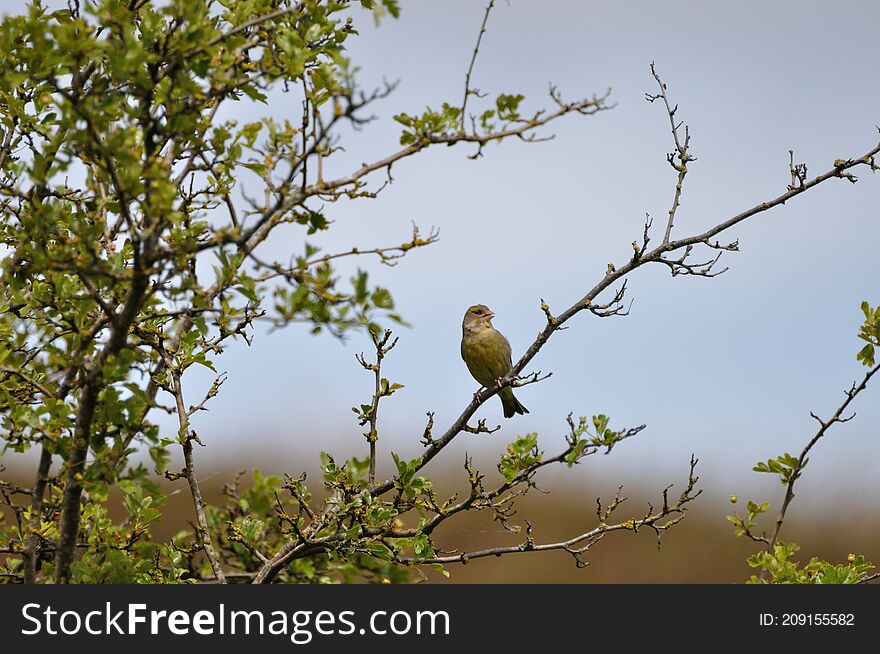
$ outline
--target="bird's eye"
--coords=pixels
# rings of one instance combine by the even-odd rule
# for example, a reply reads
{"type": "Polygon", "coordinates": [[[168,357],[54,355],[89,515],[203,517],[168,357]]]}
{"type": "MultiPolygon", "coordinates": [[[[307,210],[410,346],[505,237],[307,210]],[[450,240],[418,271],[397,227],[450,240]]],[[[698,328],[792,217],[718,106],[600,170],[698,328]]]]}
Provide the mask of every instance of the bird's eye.
{"type": "Polygon", "coordinates": [[[482,315],[483,311],[478,309],[477,311],[476,309],[474,313],[477,315],[482,315]]]}

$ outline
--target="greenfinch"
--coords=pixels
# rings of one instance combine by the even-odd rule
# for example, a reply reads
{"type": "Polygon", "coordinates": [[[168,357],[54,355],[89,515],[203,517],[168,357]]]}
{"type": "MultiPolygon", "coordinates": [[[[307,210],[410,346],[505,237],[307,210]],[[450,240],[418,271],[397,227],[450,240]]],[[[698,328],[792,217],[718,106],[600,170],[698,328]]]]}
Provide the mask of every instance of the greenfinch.
{"type": "MultiPolygon", "coordinates": [[[[486,306],[481,304],[472,306],[465,313],[462,325],[461,355],[471,374],[483,387],[489,388],[510,372],[512,367],[511,348],[508,340],[492,326],[491,321],[495,314],[486,306]]],[[[508,419],[516,414],[525,414],[529,411],[515,398],[512,388],[506,387],[497,392],[502,403],[504,416],[508,419]]],[[[480,395],[478,390],[475,396],[480,395]]]]}

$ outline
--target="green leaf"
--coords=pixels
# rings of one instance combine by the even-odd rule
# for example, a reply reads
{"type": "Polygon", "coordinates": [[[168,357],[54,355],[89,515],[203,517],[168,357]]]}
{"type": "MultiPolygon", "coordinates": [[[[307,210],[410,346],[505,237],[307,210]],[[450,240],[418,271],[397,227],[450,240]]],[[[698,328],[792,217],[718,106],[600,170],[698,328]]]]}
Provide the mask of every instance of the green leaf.
{"type": "Polygon", "coordinates": [[[496,100],[496,108],[499,119],[506,121],[518,120],[520,117],[518,110],[520,104],[524,99],[524,95],[500,94],[496,100]]]}
{"type": "Polygon", "coordinates": [[[384,309],[394,309],[394,304],[390,293],[386,288],[378,287],[373,291],[372,298],[372,302],[376,307],[384,309]]]}
{"type": "Polygon", "coordinates": [[[164,446],[158,445],[149,447],[149,454],[154,464],[154,469],[157,475],[163,475],[168,468],[168,465],[170,461],[170,453],[166,450],[164,446]]]}
{"type": "Polygon", "coordinates": [[[860,350],[857,355],[857,360],[866,366],[871,367],[875,366],[875,346],[869,343],[860,350]]]}
{"type": "Polygon", "coordinates": [[[267,102],[267,96],[258,90],[253,85],[247,84],[241,87],[241,89],[248,97],[261,103],[266,104],[267,102]]]}

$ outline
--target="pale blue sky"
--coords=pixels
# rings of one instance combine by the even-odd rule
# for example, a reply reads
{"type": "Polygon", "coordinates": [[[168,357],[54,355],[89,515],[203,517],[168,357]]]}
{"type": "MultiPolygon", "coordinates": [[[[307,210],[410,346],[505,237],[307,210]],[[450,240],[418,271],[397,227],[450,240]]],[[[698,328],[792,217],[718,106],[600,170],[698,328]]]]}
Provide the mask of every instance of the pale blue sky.
{"type": "MultiPolygon", "coordinates": [[[[666,113],[643,99],[656,88],[648,66],[654,61],[691,132],[694,156],[675,233],[689,235],[783,192],[789,181],[788,150],[817,175],[839,158],[861,155],[878,141],[880,90],[876,61],[877,4],[865,2],[614,3],[513,0],[495,3],[472,82],[484,92],[523,92],[527,110],[545,105],[550,81],[569,99],[612,89],[617,108],[594,117],[566,117],[547,130],[556,140],[534,145],[512,142],[490,147],[479,161],[468,160],[472,147],[437,148],[394,166],[395,183],[376,200],[329,207],[335,228],[310,240],[329,250],[391,244],[407,238],[411,222],[441,229],[440,243],[410,255],[392,270],[366,260],[358,262],[391,291],[412,329],[399,329],[400,344],[385,362],[386,375],[407,387],[382,405],[380,449],[385,473],[390,471],[389,449],[416,456],[426,410],[434,410],[438,432],[460,414],[476,387],[458,356],[461,316],[470,303],[487,303],[518,358],[544,323],[539,297],[558,312],[582,296],[604,273],[607,263],[627,261],[647,211],[660,223],[671,201],[675,176],[664,157],[672,148],[666,113]]],[[[491,436],[462,435],[448,456],[457,465],[465,448],[491,462],[515,435],[537,430],[547,451],[560,449],[566,414],[608,413],[616,426],[649,425],[643,434],[573,470],[552,472],[546,478],[663,485],[685,479],[689,455],[696,452],[708,497],[719,500],[733,493],[777,500],[780,488],[750,471],[754,461],[801,448],[815,430],[808,411],[828,416],[863,369],[855,360],[861,299],[880,304],[880,177],[864,170],[857,185],[834,180],[776,210],[748,220],[729,235],[740,240],[742,252],[724,256],[730,272],[716,279],[671,278],[665,267],[643,269],[630,278],[631,316],[604,321],[582,313],[543,349],[530,368],[554,372],[552,379],[516,392],[532,413],[503,423],[505,429],[491,436]]],[[[296,326],[229,349],[217,366],[230,374],[219,398],[193,421],[208,449],[198,452],[206,479],[221,457],[235,456],[236,465],[294,472],[315,466],[318,449],[363,454],[366,446],[349,407],[368,400],[372,383],[353,357],[369,347],[368,338],[355,334],[343,345],[328,335],[312,338],[296,326]]],[[[373,108],[378,120],[347,140],[339,162],[353,168],[396,150],[399,127],[390,116],[461,100],[464,77],[485,4],[473,0],[403,2],[401,20],[361,21],[362,36],[351,41],[351,53],[367,88],[385,79],[402,81],[396,94],[373,108]]],[[[814,453],[798,496],[803,505],[840,506],[879,491],[880,389],[874,388],[857,403],[857,420],[834,430],[814,453]]],[[[302,249],[302,234],[291,229],[266,252],[283,260],[302,249]]],[[[279,94],[271,113],[294,116],[299,104],[279,94]]],[[[504,419],[494,398],[478,413],[492,424],[504,419]]],[[[199,399],[206,376],[186,390],[190,403],[199,399]]]]}

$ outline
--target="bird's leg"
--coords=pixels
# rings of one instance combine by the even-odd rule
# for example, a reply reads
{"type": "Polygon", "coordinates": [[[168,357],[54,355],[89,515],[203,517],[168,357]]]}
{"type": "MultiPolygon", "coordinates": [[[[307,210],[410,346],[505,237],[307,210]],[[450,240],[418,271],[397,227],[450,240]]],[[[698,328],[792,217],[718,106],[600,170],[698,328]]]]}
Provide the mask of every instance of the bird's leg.
{"type": "Polygon", "coordinates": [[[473,395],[474,400],[476,400],[478,404],[482,403],[481,391],[483,390],[483,387],[480,387],[473,395]]]}

